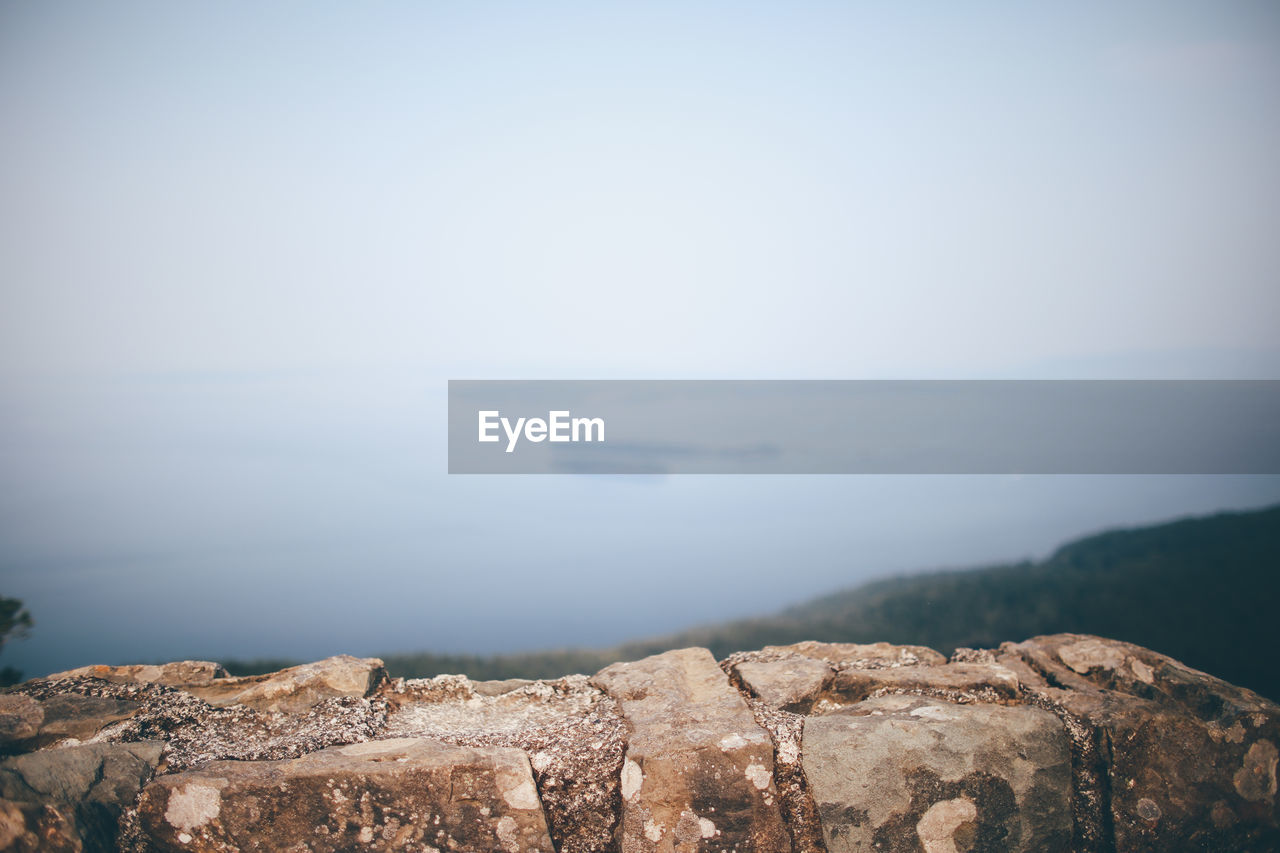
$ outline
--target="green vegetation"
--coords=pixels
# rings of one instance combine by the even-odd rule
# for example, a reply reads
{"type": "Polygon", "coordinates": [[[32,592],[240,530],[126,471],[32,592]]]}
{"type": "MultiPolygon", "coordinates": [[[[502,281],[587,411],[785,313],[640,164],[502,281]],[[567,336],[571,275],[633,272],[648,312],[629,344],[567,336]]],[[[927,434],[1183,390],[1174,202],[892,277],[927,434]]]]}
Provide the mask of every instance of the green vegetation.
{"type": "MultiPolygon", "coordinates": [[[[1065,545],[1046,560],[955,571],[941,571],[876,581],[760,618],[723,623],[608,649],[551,651],[486,657],[424,654],[395,654],[383,656],[393,676],[424,677],[446,672],[465,673],[476,679],[556,677],[571,672],[591,673],[612,661],[634,659],[673,648],[705,645],[719,658],[735,651],[811,639],[838,642],[889,642],[926,645],[948,654],[958,647],[994,647],[1001,642],[1056,632],[1093,633],[1140,644],[1272,698],[1280,698],[1280,658],[1276,655],[1280,605],[1280,507],[1255,512],[1231,513],[1091,536],[1065,545]]],[[[240,671],[254,670],[253,665],[237,665],[240,671]]]]}
{"type": "MultiPolygon", "coordinates": [[[[0,651],[9,640],[25,637],[35,622],[20,600],[0,596],[0,651]]],[[[22,671],[10,666],[4,666],[0,671],[0,688],[18,683],[22,680],[22,671]]]]}
{"type": "Polygon", "coordinates": [[[1280,608],[1280,507],[1256,512],[1226,514],[1092,536],[1064,546],[1046,560],[961,571],[936,572],[882,580],[785,610],[774,616],[682,633],[663,642],[707,645],[719,656],[737,649],[809,639],[852,642],[888,641],[926,645],[948,654],[958,646],[987,647],[1040,634],[1062,632],[1091,633],[1137,643],[1271,697],[1280,696],[1280,659],[1275,655],[1280,608]]]}

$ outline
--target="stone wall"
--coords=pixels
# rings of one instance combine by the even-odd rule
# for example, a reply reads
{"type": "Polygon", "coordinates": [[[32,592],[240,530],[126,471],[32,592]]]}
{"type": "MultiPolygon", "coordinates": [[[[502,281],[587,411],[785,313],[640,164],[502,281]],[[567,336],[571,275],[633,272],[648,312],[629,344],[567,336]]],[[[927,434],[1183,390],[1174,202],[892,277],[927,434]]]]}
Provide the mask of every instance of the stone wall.
{"type": "Polygon", "coordinates": [[[553,681],[473,682],[459,675],[420,680],[388,679],[378,660],[339,657],[258,677],[232,678],[211,662],[87,668],[34,680],[0,696],[0,850],[370,850],[679,853],[686,851],[926,851],[998,851],[1279,850],[1276,800],[1280,707],[1258,696],[1140,647],[1095,637],[1057,634],[989,650],[960,650],[950,659],[922,647],[805,643],[734,655],[718,663],[705,649],[684,649],[553,681]]]}

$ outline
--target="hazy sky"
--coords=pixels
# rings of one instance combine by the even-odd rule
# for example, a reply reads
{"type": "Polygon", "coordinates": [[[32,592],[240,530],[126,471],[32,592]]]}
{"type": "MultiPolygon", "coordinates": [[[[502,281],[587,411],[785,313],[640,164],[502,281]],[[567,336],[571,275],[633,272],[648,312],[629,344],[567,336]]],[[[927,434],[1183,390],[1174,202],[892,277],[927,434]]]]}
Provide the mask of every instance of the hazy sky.
{"type": "Polygon", "coordinates": [[[779,605],[887,571],[1044,554],[1062,539],[1101,526],[1280,501],[1277,478],[450,478],[444,474],[444,382],[449,378],[1280,378],[1280,8],[1271,2],[1161,2],[1115,4],[621,3],[0,3],[0,592],[27,600],[38,627],[0,660],[29,670],[158,657],[506,648],[608,642],[779,605]]]}

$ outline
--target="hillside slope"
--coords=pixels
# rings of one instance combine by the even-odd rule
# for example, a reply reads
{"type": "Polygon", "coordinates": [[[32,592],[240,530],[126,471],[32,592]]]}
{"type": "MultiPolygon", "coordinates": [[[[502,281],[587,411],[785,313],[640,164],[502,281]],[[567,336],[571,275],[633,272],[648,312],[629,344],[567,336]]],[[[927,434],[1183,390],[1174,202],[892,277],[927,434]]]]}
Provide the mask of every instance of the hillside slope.
{"type": "Polygon", "coordinates": [[[630,651],[705,644],[720,656],[739,649],[818,638],[826,641],[916,643],[949,653],[958,646],[989,647],[1007,638],[1066,632],[1106,635],[1156,649],[1183,662],[1272,697],[1280,696],[1280,630],[1280,506],[1258,511],[1223,514],[1095,535],[1064,545],[1046,560],[965,570],[926,573],[878,581],[813,600],[770,617],[726,623],[634,645],[630,651]]]}
{"type": "Polygon", "coordinates": [[[1147,527],[1106,532],[1069,543],[1044,560],[963,570],[931,572],[871,582],[760,618],[728,622],[605,649],[579,649],[486,657],[404,653],[383,656],[392,674],[406,676],[429,676],[444,672],[465,673],[474,678],[557,677],[569,672],[591,672],[615,660],[631,660],[673,648],[704,645],[720,658],[736,651],[811,639],[833,642],[888,642],[929,646],[948,654],[956,647],[991,647],[1006,639],[1065,632],[1092,633],[1145,646],[1274,699],[1280,698],[1280,631],[1280,510],[1280,506],[1257,511],[1219,514],[1147,527]]]}

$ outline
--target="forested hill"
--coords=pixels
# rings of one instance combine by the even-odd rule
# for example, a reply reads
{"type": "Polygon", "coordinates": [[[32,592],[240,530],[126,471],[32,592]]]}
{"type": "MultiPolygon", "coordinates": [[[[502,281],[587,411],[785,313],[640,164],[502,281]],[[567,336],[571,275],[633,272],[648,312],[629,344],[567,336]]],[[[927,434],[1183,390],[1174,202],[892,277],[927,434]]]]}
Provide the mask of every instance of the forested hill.
{"type": "Polygon", "coordinates": [[[416,654],[383,655],[394,675],[423,676],[462,671],[476,678],[553,677],[570,672],[592,672],[605,664],[682,646],[707,646],[720,658],[734,651],[804,640],[922,644],[949,654],[957,646],[992,647],[1005,641],[1058,632],[1090,633],[1137,643],[1275,699],[1280,697],[1280,512],[1280,506],[1258,511],[1229,513],[1095,535],[1067,544],[1043,561],[909,575],[869,583],[760,618],[718,624],[612,648],[529,653],[493,657],[416,654]]]}
{"type": "Polygon", "coordinates": [[[1107,532],[1071,542],[1043,561],[911,575],[873,582],[787,609],[772,617],[728,623],[664,638],[645,646],[707,645],[718,654],[805,639],[859,642],[885,641],[926,645],[947,653],[959,646],[987,647],[1040,634],[1070,631],[1117,638],[1155,649],[1227,680],[1250,687],[1272,698],[1280,698],[1280,527],[1280,506],[1253,512],[1228,513],[1140,528],[1107,532]]]}

